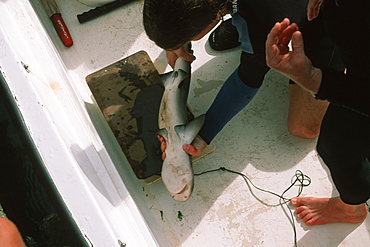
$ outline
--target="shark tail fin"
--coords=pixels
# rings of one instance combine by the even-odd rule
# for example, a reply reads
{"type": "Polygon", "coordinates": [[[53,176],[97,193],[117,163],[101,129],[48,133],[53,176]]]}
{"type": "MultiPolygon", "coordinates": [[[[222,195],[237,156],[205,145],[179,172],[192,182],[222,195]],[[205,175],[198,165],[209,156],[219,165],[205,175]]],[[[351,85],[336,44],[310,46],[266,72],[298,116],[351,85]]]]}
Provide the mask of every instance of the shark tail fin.
{"type": "Polygon", "coordinates": [[[205,116],[206,115],[201,115],[194,119],[186,125],[183,125],[175,126],[175,130],[178,135],[182,138],[184,139],[185,143],[190,144],[194,139],[199,132],[204,122],[205,116]]]}
{"type": "Polygon", "coordinates": [[[183,82],[188,81],[187,85],[188,83],[189,85],[190,79],[186,80],[185,79],[189,77],[189,73],[181,69],[178,70],[174,71],[173,71],[163,74],[160,75],[160,78],[165,88],[167,88],[171,87],[174,83],[178,86],[180,86],[183,82]]]}
{"type": "Polygon", "coordinates": [[[168,88],[168,84],[173,82],[172,81],[170,78],[173,76],[173,71],[169,71],[171,72],[168,72],[164,74],[162,74],[159,76],[165,88],[166,88],[166,85],[168,88]]]}

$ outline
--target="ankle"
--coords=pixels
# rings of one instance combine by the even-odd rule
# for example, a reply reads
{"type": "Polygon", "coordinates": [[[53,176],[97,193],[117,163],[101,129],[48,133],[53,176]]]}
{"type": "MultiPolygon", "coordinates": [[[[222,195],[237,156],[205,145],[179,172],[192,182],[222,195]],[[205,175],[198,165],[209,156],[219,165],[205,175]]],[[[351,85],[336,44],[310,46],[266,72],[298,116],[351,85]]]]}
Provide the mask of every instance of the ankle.
{"type": "Polygon", "coordinates": [[[367,215],[367,208],[365,203],[353,205],[352,204],[348,204],[344,202],[339,198],[339,202],[337,205],[342,208],[343,212],[350,215],[354,215],[358,217],[366,217],[367,215]]]}

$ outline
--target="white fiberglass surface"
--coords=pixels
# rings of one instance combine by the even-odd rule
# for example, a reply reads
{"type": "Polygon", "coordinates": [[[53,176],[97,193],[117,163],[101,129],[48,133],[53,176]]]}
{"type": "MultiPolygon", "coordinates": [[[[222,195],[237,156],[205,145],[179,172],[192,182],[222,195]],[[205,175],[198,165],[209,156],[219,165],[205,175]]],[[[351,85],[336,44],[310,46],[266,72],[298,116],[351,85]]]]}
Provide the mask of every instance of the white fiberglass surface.
{"type": "MultiPolygon", "coordinates": [[[[121,236],[123,243],[127,222],[138,221],[130,236],[134,238],[135,232],[143,232],[144,239],[151,233],[155,240],[146,242],[167,246],[294,246],[294,232],[288,211],[293,211],[292,207],[285,209],[278,205],[279,197],[250,188],[241,176],[223,171],[219,171],[196,176],[193,194],[188,201],[181,203],[172,199],[160,180],[150,185],[136,178],[104,121],[85,81],[86,76],[140,50],[147,52],[160,73],[168,70],[164,52],[153,44],[146,36],[142,24],[142,1],[136,1],[84,24],[79,23],[76,16],[93,8],[76,0],[56,1],[74,41],[73,47],[67,48],[63,46],[38,1],[31,1],[53,44],[64,74],[70,82],[65,89],[75,112],[81,112],[80,121],[88,124],[86,134],[90,139],[85,141],[75,129],[78,142],[69,144],[71,158],[82,175],[77,178],[87,180],[87,185],[93,192],[86,196],[96,203],[104,223],[110,230],[109,236],[121,236]],[[130,204],[128,198],[132,198],[134,203],[130,204]],[[121,207],[126,202],[129,206],[121,207]]],[[[302,196],[330,197],[337,194],[327,169],[315,151],[316,138],[310,140],[292,136],[287,130],[287,114],[289,102],[287,78],[270,70],[261,89],[251,103],[230,121],[214,141],[216,148],[214,152],[194,163],[195,174],[222,167],[245,174],[258,187],[280,194],[289,186],[296,170],[300,170],[312,180],[310,185],[303,190],[302,196]]],[[[193,43],[193,50],[197,58],[192,65],[192,80],[189,95],[189,104],[195,115],[205,113],[226,78],[238,65],[240,52],[239,48],[222,52],[212,51],[207,42],[207,36],[202,40],[193,43]]],[[[333,224],[309,227],[294,217],[298,246],[365,246],[370,242],[370,218],[359,224],[333,224]]],[[[297,188],[293,187],[285,196],[289,197],[297,195],[297,188]]],[[[65,184],[56,181],[58,187],[67,192],[72,190],[64,190],[65,184]]],[[[92,235],[93,225],[87,234],[92,235]]],[[[70,195],[65,195],[67,202],[70,195]]],[[[84,217],[77,217],[80,222],[84,217]]]]}

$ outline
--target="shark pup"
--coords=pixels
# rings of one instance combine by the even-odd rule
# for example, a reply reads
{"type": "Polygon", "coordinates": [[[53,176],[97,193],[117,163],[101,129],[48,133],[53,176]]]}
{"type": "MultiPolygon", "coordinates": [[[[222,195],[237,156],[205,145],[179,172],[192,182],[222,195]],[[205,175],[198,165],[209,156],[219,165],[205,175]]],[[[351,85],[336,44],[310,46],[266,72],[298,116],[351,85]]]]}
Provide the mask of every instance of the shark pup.
{"type": "Polygon", "coordinates": [[[204,122],[204,115],[203,115],[188,122],[187,100],[190,83],[190,75],[191,71],[190,64],[179,57],[175,64],[174,70],[166,74],[160,75],[165,88],[160,105],[158,123],[160,130],[158,134],[162,135],[166,142],[166,158],[164,159],[161,173],[162,179],[167,189],[173,198],[178,201],[185,201],[189,198],[193,188],[193,171],[190,157],[182,148],[183,144],[190,144],[198,133],[204,122]]]}

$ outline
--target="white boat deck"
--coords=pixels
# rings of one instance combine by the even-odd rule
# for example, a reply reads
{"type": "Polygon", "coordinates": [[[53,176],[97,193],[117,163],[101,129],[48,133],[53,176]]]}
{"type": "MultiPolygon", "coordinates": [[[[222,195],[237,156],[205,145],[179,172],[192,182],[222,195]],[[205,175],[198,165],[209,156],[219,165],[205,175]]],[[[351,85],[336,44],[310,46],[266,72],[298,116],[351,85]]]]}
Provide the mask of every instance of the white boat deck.
{"type": "MultiPolygon", "coordinates": [[[[129,246],[193,247],[200,246],[250,246],[279,247],[294,246],[294,232],[288,216],[280,206],[266,206],[257,198],[268,204],[278,204],[278,197],[249,188],[241,176],[221,171],[196,176],[193,194],[188,201],[181,203],[173,200],[160,180],[150,185],[136,178],[103,118],[85,81],[86,76],[140,50],[147,52],[160,73],[168,70],[164,52],[148,40],[142,26],[142,1],[133,3],[81,25],[75,16],[92,8],[74,0],[57,2],[75,43],[70,49],[63,46],[37,0],[31,0],[42,23],[38,23],[27,0],[13,1],[0,1],[1,13],[7,21],[1,21],[2,32],[9,40],[5,43],[18,54],[14,59],[8,58],[7,63],[19,64],[23,61],[31,72],[22,71],[23,76],[33,85],[23,84],[23,91],[15,85],[14,94],[35,141],[40,151],[49,172],[82,232],[96,247],[118,246],[118,239],[129,246]],[[44,126],[42,118],[33,123],[31,118],[43,114],[50,126],[38,131],[36,126],[44,126]]],[[[216,148],[214,152],[194,163],[195,173],[224,167],[247,175],[256,186],[280,194],[289,187],[296,170],[300,170],[312,180],[311,184],[303,190],[302,196],[330,197],[338,195],[325,165],[319,158],[315,150],[316,139],[308,140],[293,136],[287,131],[288,90],[288,79],[270,70],[261,89],[248,107],[235,117],[214,140],[216,148]]],[[[192,65],[192,82],[188,102],[195,115],[205,113],[223,82],[239,63],[239,48],[223,52],[211,51],[206,38],[192,45],[197,58],[192,65]]],[[[294,216],[298,247],[339,246],[368,246],[370,242],[370,218],[359,224],[340,223],[308,227],[294,216]]],[[[285,195],[291,197],[297,195],[297,186],[285,195]]],[[[5,71],[7,65],[0,64],[5,71]]]]}

